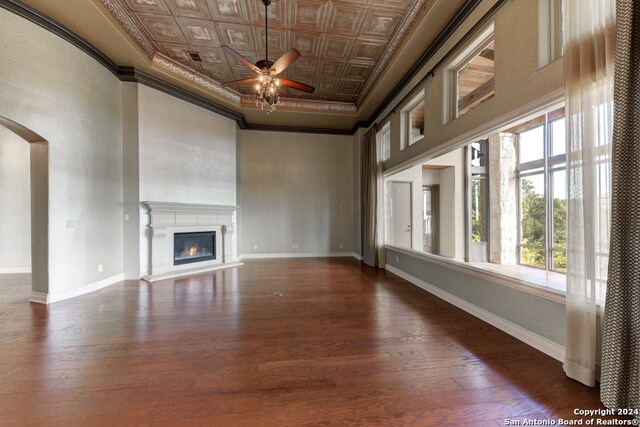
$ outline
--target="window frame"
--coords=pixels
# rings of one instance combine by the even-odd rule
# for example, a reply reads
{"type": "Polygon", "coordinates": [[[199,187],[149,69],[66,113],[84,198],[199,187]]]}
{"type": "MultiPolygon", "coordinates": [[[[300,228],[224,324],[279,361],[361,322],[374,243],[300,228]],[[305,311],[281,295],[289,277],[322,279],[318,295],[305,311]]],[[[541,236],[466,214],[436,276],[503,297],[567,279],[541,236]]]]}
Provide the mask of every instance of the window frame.
{"type": "MultiPolygon", "coordinates": [[[[560,274],[567,274],[555,268],[555,252],[566,252],[566,249],[555,246],[553,201],[554,201],[553,189],[554,187],[553,176],[556,171],[566,170],[566,148],[564,154],[551,155],[553,140],[553,123],[559,120],[566,119],[566,115],[550,120],[549,113],[564,107],[564,104],[555,104],[544,110],[545,121],[540,125],[531,127],[516,134],[516,167],[517,233],[518,239],[516,247],[516,261],[518,265],[549,271],[560,274]],[[545,213],[544,224],[545,225],[543,246],[522,243],[522,189],[521,180],[527,176],[543,176],[544,201],[545,213]],[[520,135],[524,132],[539,126],[543,126],[543,158],[523,163],[520,162],[520,135]],[[545,268],[522,263],[522,248],[530,248],[542,250],[545,256],[545,268]]],[[[565,174],[565,189],[568,185],[565,174]]]]}
{"type": "Polygon", "coordinates": [[[391,158],[391,123],[392,122],[388,121],[383,124],[380,133],[381,158],[383,162],[391,158]],[[385,135],[388,135],[388,142],[389,143],[385,144],[385,135]],[[388,154],[387,156],[386,148],[388,148],[388,154]]]}
{"type": "Polygon", "coordinates": [[[405,149],[410,146],[422,140],[426,137],[426,121],[424,116],[425,104],[425,97],[423,92],[421,92],[408,103],[401,111],[401,118],[403,134],[402,137],[402,145],[401,149],[405,149]],[[412,138],[411,133],[411,115],[415,109],[416,109],[422,104],[423,111],[423,134],[418,138],[412,138]]]}
{"type": "MultiPolygon", "coordinates": [[[[449,101],[450,107],[449,116],[451,121],[463,115],[476,108],[476,107],[459,115],[458,106],[459,97],[458,82],[458,78],[459,72],[481,53],[485,49],[491,44],[495,42],[495,36],[493,24],[488,29],[475,40],[471,45],[471,51],[458,58],[449,69],[450,89],[450,94],[449,101]]],[[[488,99],[495,96],[495,79],[493,93],[488,99]]],[[[495,64],[494,66],[494,80],[495,78],[495,64]]],[[[495,44],[494,49],[495,52],[495,44]]]]}

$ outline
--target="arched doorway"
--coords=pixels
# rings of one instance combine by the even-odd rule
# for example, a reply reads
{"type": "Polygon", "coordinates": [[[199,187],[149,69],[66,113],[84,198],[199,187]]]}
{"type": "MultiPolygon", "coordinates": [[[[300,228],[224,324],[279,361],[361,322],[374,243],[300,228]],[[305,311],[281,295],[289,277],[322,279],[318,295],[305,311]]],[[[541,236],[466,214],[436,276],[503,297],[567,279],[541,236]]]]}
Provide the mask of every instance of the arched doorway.
{"type": "Polygon", "coordinates": [[[19,124],[4,117],[0,116],[0,126],[10,131],[29,144],[30,205],[31,221],[31,290],[30,301],[40,303],[46,303],[49,291],[48,282],[48,144],[46,140],[34,132],[19,124]]]}

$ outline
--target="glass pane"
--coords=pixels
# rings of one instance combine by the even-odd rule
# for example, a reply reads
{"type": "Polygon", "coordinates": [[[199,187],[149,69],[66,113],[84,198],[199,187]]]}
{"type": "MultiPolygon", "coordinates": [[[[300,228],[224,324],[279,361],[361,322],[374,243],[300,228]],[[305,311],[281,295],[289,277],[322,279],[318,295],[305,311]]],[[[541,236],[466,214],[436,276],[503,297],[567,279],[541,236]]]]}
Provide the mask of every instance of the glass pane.
{"type": "Polygon", "coordinates": [[[545,211],[544,188],[544,176],[541,174],[520,178],[520,198],[521,220],[521,243],[527,245],[534,245],[544,247],[545,227],[545,211]]]}
{"type": "Polygon", "coordinates": [[[557,251],[553,251],[553,270],[561,272],[566,273],[566,254],[565,252],[557,251]]]}
{"type": "Polygon", "coordinates": [[[472,178],[471,191],[471,211],[472,241],[475,242],[488,242],[487,223],[487,196],[488,194],[487,181],[488,180],[474,177],[472,178]]]}
{"type": "Polygon", "coordinates": [[[471,154],[471,166],[478,167],[482,167],[487,166],[488,142],[487,140],[482,140],[470,144],[471,154]]]}
{"type": "Polygon", "coordinates": [[[527,265],[540,268],[545,268],[545,253],[544,249],[536,248],[526,248],[522,247],[521,250],[521,264],[527,265]]]}
{"type": "Polygon", "coordinates": [[[563,169],[552,173],[553,187],[553,244],[555,248],[566,248],[566,183],[566,173],[563,169]]]}
{"type": "Polygon", "coordinates": [[[521,164],[524,163],[536,160],[543,159],[544,155],[544,126],[541,125],[518,134],[519,160],[521,164]]]}
{"type": "Polygon", "coordinates": [[[494,42],[492,42],[461,68],[458,72],[456,77],[458,97],[456,101],[458,117],[459,116],[471,110],[493,96],[495,92],[495,85],[494,80],[495,74],[494,57],[495,53],[494,42]]]}
{"type": "Polygon", "coordinates": [[[566,153],[566,135],[565,120],[566,119],[562,118],[551,123],[551,131],[552,151],[551,149],[552,156],[558,155],[566,153]]]}
{"type": "Polygon", "coordinates": [[[419,105],[414,108],[409,114],[410,120],[410,133],[409,144],[416,142],[421,139],[424,135],[424,100],[419,105]]]}
{"type": "Polygon", "coordinates": [[[390,129],[389,129],[385,127],[383,130],[382,137],[381,135],[382,142],[383,160],[386,160],[390,158],[390,129]]]}

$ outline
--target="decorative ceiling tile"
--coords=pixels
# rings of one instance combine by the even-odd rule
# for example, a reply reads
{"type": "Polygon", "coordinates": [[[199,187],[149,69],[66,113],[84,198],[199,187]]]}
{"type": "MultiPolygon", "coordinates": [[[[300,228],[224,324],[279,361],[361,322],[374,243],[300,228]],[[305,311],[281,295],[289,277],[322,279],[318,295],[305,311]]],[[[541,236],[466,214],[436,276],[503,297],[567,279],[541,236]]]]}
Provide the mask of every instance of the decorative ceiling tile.
{"type": "MultiPolygon", "coordinates": [[[[288,43],[288,39],[286,30],[279,30],[270,28],[268,33],[269,39],[269,59],[273,61],[281,54],[288,50],[289,50],[288,43]]],[[[254,27],[255,38],[257,42],[257,51],[265,52],[266,42],[265,28],[254,27]]]]}
{"type": "Polygon", "coordinates": [[[293,28],[319,32],[323,31],[324,24],[327,6],[327,2],[308,0],[298,0],[293,5],[290,11],[291,13],[291,27],[293,28]]]}
{"type": "MultiPolygon", "coordinates": [[[[274,0],[268,8],[269,38],[269,59],[273,61],[289,49],[296,48],[301,55],[282,76],[317,87],[314,95],[287,88],[282,90],[288,105],[302,106],[292,98],[303,98],[305,103],[315,103],[313,108],[325,111],[353,111],[373,88],[418,18],[432,0],[274,0]],[[345,102],[357,103],[347,108],[345,102]]],[[[252,71],[219,48],[224,44],[233,48],[253,63],[265,57],[266,40],[264,27],[265,9],[261,0],[98,0],[156,65],[198,84],[205,88],[230,99],[245,101],[253,96],[252,85],[224,87],[218,83],[252,76],[252,71]]]]}
{"type": "Polygon", "coordinates": [[[163,13],[168,14],[169,10],[165,4],[164,0],[124,0],[127,6],[132,10],[136,12],[148,12],[163,13]]]}
{"type": "Polygon", "coordinates": [[[217,26],[218,34],[220,35],[222,43],[226,44],[236,50],[243,51],[256,51],[256,46],[254,41],[251,27],[245,26],[240,26],[229,23],[219,23],[217,26]]]}
{"type": "Polygon", "coordinates": [[[345,68],[346,63],[337,61],[322,61],[319,65],[319,76],[323,78],[330,79],[340,79],[345,68]]]}
{"type": "Polygon", "coordinates": [[[176,16],[189,17],[205,19],[210,19],[209,9],[206,3],[206,0],[165,0],[172,12],[176,16]]]}
{"type": "Polygon", "coordinates": [[[296,31],[292,33],[290,38],[292,43],[291,47],[295,48],[300,52],[301,56],[315,57],[319,55],[319,50],[321,38],[318,33],[310,33],[304,32],[296,31]]]}
{"type": "Polygon", "coordinates": [[[371,62],[375,62],[379,60],[382,55],[384,51],[384,43],[378,41],[374,41],[359,39],[355,41],[355,42],[351,57],[350,59],[360,61],[371,62]]]}
{"type": "Polygon", "coordinates": [[[370,9],[367,14],[364,20],[364,24],[361,33],[362,35],[370,37],[376,37],[385,41],[389,39],[396,29],[400,20],[402,13],[401,11],[395,12],[389,9],[385,10],[370,9]]]}
{"type": "Polygon", "coordinates": [[[189,44],[194,45],[200,45],[210,47],[217,47],[221,45],[213,23],[209,21],[183,18],[177,18],[178,23],[189,44]]]}
{"type": "Polygon", "coordinates": [[[311,77],[314,77],[316,73],[316,69],[318,60],[314,58],[301,57],[296,61],[295,61],[291,68],[293,73],[296,75],[311,77]]]}
{"type": "Polygon", "coordinates": [[[364,16],[365,9],[354,6],[353,5],[347,6],[336,4],[332,4],[330,10],[327,28],[327,32],[331,34],[339,34],[353,36],[357,35],[360,29],[364,16]]]}
{"type": "Polygon", "coordinates": [[[246,0],[208,0],[214,19],[224,21],[239,22],[248,23],[248,16],[245,7],[246,0]]]}
{"type": "Polygon", "coordinates": [[[358,64],[352,63],[348,63],[345,70],[344,75],[344,79],[350,79],[365,80],[371,72],[372,68],[372,65],[358,64]]]}
{"type": "Polygon", "coordinates": [[[191,50],[189,46],[185,44],[181,45],[176,45],[167,43],[163,43],[161,46],[165,54],[170,58],[176,61],[183,63],[188,63],[193,62],[189,53],[191,50]]]}
{"type": "Polygon", "coordinates": [[[338,87],[337,91],[339,94],[348,95],[356,95],[359,93],[362,86],[362,83],[346,81],[341,81],[338,87]]]}
{"type": "Polygon", "coordinates": [[[138,17],[153,41],[166,42],[186,43],[186,40],[176,22],[172,17],[158,14],[140,13],[139,12],[138,17]]]}
{"type": "Polygon", "coordinates": [[[329,58],[347,60],[354,42],[353,38],[343,37],[345,36],[325,35],[321,45],[320,56],[329,58]]]}
{"type": "MultiPolygon", "coordinates": [[[[288,20],[289,0],[277,0],[272,2],[268,9],[268,14],[269,28],[287,28],[288,24],[288,20]]],[[[248,1],[248,8],[251,22],[255,25],[258,25],[264,28],[265,20],[265,8],[261,1],[248,1]]]]}

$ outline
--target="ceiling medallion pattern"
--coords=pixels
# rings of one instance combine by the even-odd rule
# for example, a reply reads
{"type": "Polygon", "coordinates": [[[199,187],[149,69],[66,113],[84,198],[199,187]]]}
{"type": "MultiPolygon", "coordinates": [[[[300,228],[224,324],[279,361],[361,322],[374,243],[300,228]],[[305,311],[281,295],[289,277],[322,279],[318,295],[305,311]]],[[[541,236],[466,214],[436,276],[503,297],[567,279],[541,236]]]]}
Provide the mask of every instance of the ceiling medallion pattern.
{"type": "Polygon", "coordinates": [[[235,92],[225,87],[208,77],[195,72],[186,66],[171,59],[162,54],[156,53],[153,58],[154,65],[156,65],[197,84],[217,95],[235,102],[241,102],[241,96],[235,92]]]}
{"type": "MultiPolygon", "coordinates": [[[[285,88],[281,93],[281,104],[309,110],[332,112],[355,112],[373,88],[430,0],[274,0],[268,11],[269,29],[269,54],[275,59],[289,49],[296,48],[302,55],[282,76],[316,87],[314,94],[303,93],[285,88]]],[[[260,0],[100,0],[107,10],[154,63],[206,88],[227,99],[240,99],[244,106],[245,96],[256,92],[252,85],[237,85],[238,93],[222,87],[217,82],[245,79],[251,72],[219,48],[225,44],[237,50],[252,63],[263,59],[266,42],[264,28],[264,9],[260,0]]]]}

